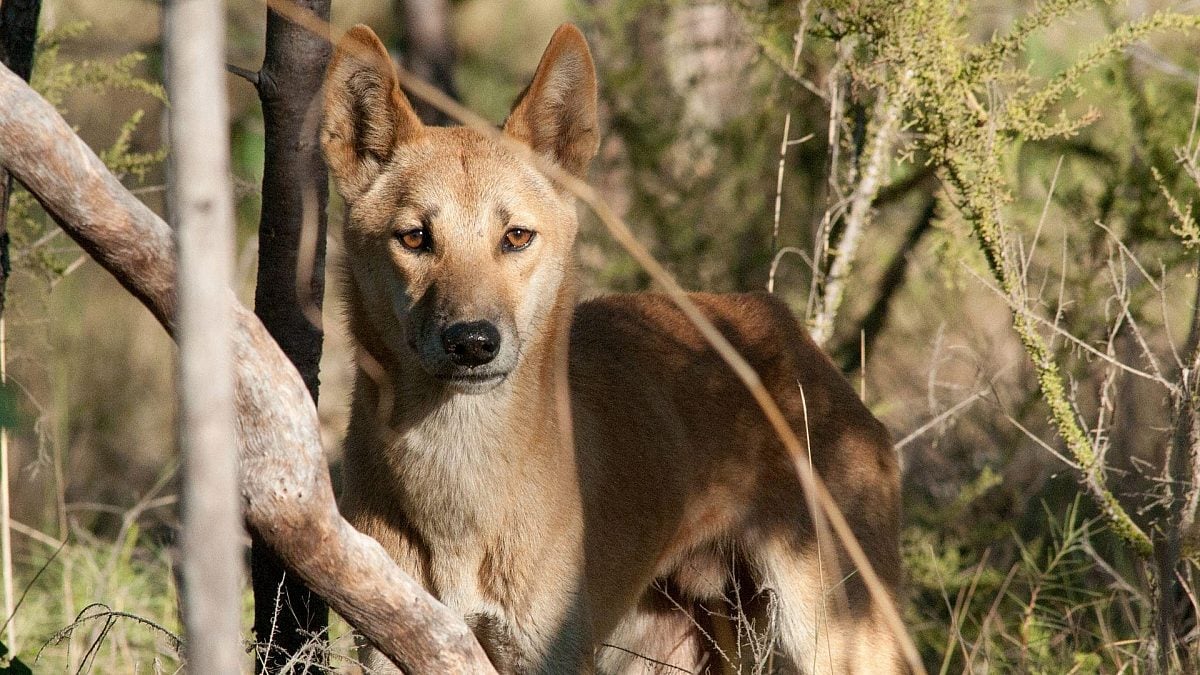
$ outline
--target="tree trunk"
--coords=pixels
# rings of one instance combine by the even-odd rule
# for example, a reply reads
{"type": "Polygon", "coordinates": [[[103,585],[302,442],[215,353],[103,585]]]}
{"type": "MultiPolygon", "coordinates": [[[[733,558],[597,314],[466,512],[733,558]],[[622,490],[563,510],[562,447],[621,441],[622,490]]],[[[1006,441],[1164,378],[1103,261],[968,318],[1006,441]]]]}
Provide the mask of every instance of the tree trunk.
{"type": "Polygon", "coordinates": [[[194,673],[235,673],[241,670],[240,592],[243,574],[234,408],[232,296],[234,225],[230,171],[228,112],[221,56],[225,46],[223,3],[218,0],[172,0],[165,4],[163,19],[165,78],[170,99],[169,122],[168,203],[178,242],[178,293],[177,336],[179,344],[179,445],[182,457],[182,597],[188,668],[194,673]]]}
{"type": "MultiPolygon", "coordinates": [[[[314,403],[318,398],[320,361],[322,349],[321,307],[323,303],[328,190],[327,173],[318,139],[321,84],[331,55],[329,42],[267,9],[266,54],[260,72],[253,78],[263,107],[265,149],[255,313],[300,374],[314,403]]],[[[279,673],[309,640],[323,645],[328,625],[328,607],[296,577],[288,574],[278,557],[257,533],[252,534],[251,561],[258,671],[279,673]]],[[[330,0],[306,0],[297,3],[323,20],[329,20],[330,0]]],[[[313,649],[307,663],[325,664],[325,649],[313,649]]]]}
{"type": "MultiPolygon", "coordinates": [[[[234,302],[234,342],[235,396],[242,503],[246,521],[301,579],[398,666],[417,673],[492,673],[496,672],[463,620],[427,593],[395,564],[378,542],[352,528],[337,511],[321,445],[316,409],[300,376],[254,315],[234,302]]],[[[5,68],[0,67],[0,163],[20,181],[74,240],[148,308],[170,333],[176,330],[175,246],[168,226],[124,188],[47,102],[5,68]]]]}

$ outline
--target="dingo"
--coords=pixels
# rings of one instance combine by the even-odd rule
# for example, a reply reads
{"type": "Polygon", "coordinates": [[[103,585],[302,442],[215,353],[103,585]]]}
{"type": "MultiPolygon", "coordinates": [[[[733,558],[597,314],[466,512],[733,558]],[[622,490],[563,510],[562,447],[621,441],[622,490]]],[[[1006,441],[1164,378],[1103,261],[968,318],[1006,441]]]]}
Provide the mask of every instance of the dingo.
{"type": "MultiPolygon", "coordinates": [[[[736,596],[756,631],[774,641],[773,669],[782,672],[892,673],[902,670],[897,643],[847,557],[825,548],[823,560],[793,462],[742,385],[675,306],[658,294],[608,296],[576,306],[574,243],[578,226],[572,197],[528,164],[476,130],[423,127],[401,90],[386,51],[369,27],[349,30],[333,57],[326,81],[322,142],[333,176],[350,209],[345,231],[348,318],[360,355],[345,451],[344,513],[356,527],[377,539],[408,573],[467,621],[499,671],[507,673],[660,672],[728,669],[737,649],[715,647],[716,615],[731,613],[725,601],[736,596]]],[[[692,297],[757,370],[801,438],[810,440],[812,460],[890,591],[898,585],[898,467],[887,433],[781,303],[765,295],[696,295],[692,297]]],[[[581,177],[598,148],[597,85],[590,52],[580,30],[566,24],[554,34],[533,78],[504,125],[504,131],[581,177]]],[[[371,665],[391,670],[369,647],[364,656],[371,665]]]]}

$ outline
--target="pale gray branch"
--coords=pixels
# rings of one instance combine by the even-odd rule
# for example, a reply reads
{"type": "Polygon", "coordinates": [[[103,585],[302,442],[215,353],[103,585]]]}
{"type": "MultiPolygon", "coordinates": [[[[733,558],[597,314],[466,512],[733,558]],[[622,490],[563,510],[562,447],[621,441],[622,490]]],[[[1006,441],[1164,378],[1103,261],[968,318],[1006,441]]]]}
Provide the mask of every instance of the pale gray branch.
{"type": "Polygon", "coordinates": [[[815,314],[811,317],[810,328],[813,339],[823,347],[832,336],[834,320],[843,298],[850,271],[867,225],[875,197],[886,174],[886,168],[899,130],[908,84],[913,78],[912,71],[906,71],[890,100],[882,100],[875,121],[875,132],[866,153],[867,158],[860,178],[850,198],[850,206],[841,238],[832,254],[832,261],[824,280],[824,288],[815,314]]]}

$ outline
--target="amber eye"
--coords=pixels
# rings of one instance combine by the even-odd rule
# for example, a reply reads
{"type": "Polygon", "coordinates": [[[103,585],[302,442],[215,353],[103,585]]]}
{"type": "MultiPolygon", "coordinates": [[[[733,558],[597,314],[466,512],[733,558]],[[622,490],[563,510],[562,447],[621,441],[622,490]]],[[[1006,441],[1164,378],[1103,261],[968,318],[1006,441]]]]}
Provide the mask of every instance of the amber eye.
{"type": "Polygon", "coordinates": [[[519,228],[513,228],[506,231],[502,243],[502,248],[506,251],[518,251],[527,248],[535,237],[535,231],[519,228]]]}
{"type": "Polygon", "coordinates": [[[402,232],[397,234],[397,238],[405,248],[411,251],[420,251],[428,248],[429,238],[426,229],[422,228],[419,228],[402,232]]]}

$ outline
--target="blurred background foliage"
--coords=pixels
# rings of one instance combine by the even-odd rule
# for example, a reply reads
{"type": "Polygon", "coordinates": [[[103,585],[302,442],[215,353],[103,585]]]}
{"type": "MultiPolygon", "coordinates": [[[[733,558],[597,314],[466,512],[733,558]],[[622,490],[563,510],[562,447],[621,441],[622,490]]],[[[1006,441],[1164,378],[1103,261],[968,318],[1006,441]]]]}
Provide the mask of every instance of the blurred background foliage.
{"type": "MultiPolygon", "coordinates": [[[[1127,3],[1007,0],[891,2],[565,0],[334,0],[334,24],[368,23],[405,58],[405,11],[444,10],[456,92],[468,106],[499,122],[530,75],[554,26],[569,19],[585,27],[599,66],[605,138],[591,178],[686,288],[717,291],[772,289],[810,321],[829,280],[821,276],[849,228],[854,198],[872,166],[869,150],[893,108],[897,125],[886,141],[878,189],[867,194],[866,226],[825,346],[897,439],[904,469],[906,617],[931,672],[1105,672],[1154,670],[1162,653],[1151,638],[1164,619],[1154,565],[1119,535],[1087,489],[1052,417],[1041,374],[1012,322],[1014,302],[1046,320],[1035,325],[1062,377],[1068,410],[1100,457],[1108,488],[1141,529],[1158,538],[1173,525],[1170,495],[1188,490],[1167,471],[1174,419],[1170,392],[1130,369],[1178,380],[1196,303],[1196,105],[1200,80],[1200,34],[1189,29],[1200,3],[1135,0],[1127,3]],[[1002,248],[1019,274],[1016,294],[1001,292],[977,235],[990,217],[1002,226],[1002,248]],[[1163,10],[1174,15],[1120,41],[1130,25],[1163,10]]],[[[20,190],[14,201],[14,276],[8,298],[10,388],[3,411],[13,433],[19,587],[30,588],[17,615],[20,654],[52,671],[92,664],[103,672],[177,668],[173,565],[174,469],[171,345],[150,316],[55,228],[20,190]]],[[[143,0],[45,0],[35,83],[144,202],[162,212],[163,105],[157,4],[143,0]]],[[[230,76],[235,187],[238,201],[240,294],[252,298],[263,147],[262,117],[252,87],[230,76]]],[[[331,277],[320,410],[332,463],[345,424],[350,358],[331,277]]],[[[579,246],[585,293],[646,289],[648,279],[587,215],[579,246]]],[[[228,62],[250,68],[261,63],[265,10],[250,0],[230,0],[228,62]]],[[[1186,649],[1169,666],[1185,670],[1198,641],[1191,563],[1184,563],[1169,623],[1186,649]]],[[[331,207],[330,269],[337,265],[341,208],[331,207]]]]}

